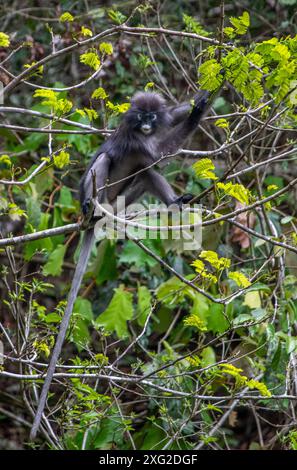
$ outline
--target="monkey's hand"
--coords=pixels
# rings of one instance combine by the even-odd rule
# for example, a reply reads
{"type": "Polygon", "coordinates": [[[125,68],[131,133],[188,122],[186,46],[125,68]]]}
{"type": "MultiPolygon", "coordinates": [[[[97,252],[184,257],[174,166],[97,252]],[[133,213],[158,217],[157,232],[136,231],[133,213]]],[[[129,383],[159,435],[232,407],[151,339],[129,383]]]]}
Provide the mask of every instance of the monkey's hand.
{"type": "Polygon", "coordinates": [[[176,204],[181,208],[183,204],[187,204],[195,197],[192,194],[188,193],[187,193],[183,195],[174,200],[173,204],[176,204]]]}
{"type": "Polygon", "coordinates": [[[203,112],[209,100],[210,94],[210,92],[206,90],[202,90],[194,96],[194,104],[192,112],[194,111],[203,112]]]}
{"type": "Polygon", "coordinates": [[[188,121],[191,126],[198,123],[202,115],[205,110],[209,100],[210,94],[207,90],[203,90],[198,93],[195,96],[193,101],[194,101],[193,105],[188,121]]]}
{"type": "Polygon", "coordinates": [[[84,228],[88,228],[90,222],[93,217],[94,212],[94,208],[91,197],[85,200],[82,205],[82,210],[84,218],[83,219],[83,226],[84,228]]]}
{"type": "Polygon", "coordinates": [[[87,216],[89,213],[91,209],[91,199],[89,198],[85,200],[82,205],[82,211],[84,216],[87,216]]]}

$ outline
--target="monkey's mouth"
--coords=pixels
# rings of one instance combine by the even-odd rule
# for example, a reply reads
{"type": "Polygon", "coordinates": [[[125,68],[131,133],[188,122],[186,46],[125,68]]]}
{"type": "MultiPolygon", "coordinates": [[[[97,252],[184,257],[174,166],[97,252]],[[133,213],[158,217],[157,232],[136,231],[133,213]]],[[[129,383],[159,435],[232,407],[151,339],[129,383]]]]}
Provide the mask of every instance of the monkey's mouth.
{"type": "Polygon", "coordinates": [[[141,132],[146,135],[147,135],[151,134],[152,130],[152,127],[147,125],[143,125],[142,127],[141,125],[141,132]]]}

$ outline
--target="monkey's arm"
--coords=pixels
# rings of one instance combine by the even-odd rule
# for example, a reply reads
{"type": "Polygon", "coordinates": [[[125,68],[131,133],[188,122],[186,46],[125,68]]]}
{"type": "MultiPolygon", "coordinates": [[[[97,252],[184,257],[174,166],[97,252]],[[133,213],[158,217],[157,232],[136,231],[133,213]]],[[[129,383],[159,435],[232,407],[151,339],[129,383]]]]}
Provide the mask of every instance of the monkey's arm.
{"type": "Polygon", "coordinates": [[[191,104],[188,102],[175,106],[169,107],[169,115],[170,113],[172,119],[171,126],[175,126],[184,120],[189,114],[192,108],[191,104]]]}
{"type": "Polygon", "coordinates": [[[205,91],[195,96],[194,100],[194,104],[191,111],[184,120],[177,125],[167,133],[166,137],[159,144],[158,149],[158,153],[162,154],[175,153],[178,149],[183,143],[197,127],[203,114],[207,108],[209,96],[209,92],[205,91]]]}
{"type": "Polygon", "coordinates": [[[198,102],[203,97],[204,93],[203,91],[198,91],[195,95],[192,100],[192,102],[187,102],[173,106],[169,107],[169,115],[170,113],[172,119],[171,126],[175,126],[179,124],[185,120],[190,114],[193,107],[193,103],[198,102]]]}

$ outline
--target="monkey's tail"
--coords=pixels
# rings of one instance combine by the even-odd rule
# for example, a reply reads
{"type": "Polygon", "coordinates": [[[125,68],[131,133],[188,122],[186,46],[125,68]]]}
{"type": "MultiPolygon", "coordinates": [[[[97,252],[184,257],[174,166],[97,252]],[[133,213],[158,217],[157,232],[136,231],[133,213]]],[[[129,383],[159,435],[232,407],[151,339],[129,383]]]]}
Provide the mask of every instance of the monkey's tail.
{"type": "Polygon", "coordinates": [[[94,228],[87,230],[84,234],[78,262],[77,263],[68,298],[66,309],[60,325],[59,331],[48,368],[44,383],[42,389],[37,410],[32,427],[30,435],[30,439],[34,440],[38,430],[46,402],[48,392],[50,387],[57,362],[59,358],[67,330],[73,308],[82,280],[84,274],[86,270],[88,261],[95,236],[94,235],[94,228]]]}

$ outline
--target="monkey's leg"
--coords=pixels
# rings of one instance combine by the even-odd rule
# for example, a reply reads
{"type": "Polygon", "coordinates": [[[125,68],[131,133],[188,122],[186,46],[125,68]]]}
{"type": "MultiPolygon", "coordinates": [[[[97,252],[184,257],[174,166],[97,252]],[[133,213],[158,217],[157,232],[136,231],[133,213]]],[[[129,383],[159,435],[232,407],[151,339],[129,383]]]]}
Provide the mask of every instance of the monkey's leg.
{"type": "Polygon", "coordinates": [[[110,201],[114,209],[117,213],[127,209],[129,205],[135,202],[143,195],[146,190],[142,181],[135,176],[130,185],[124,189],[125,190],[118,195],[125,198],[120,201],[117,198],[110,201]]]}
{"type": "MultiPolygon", "coordinates": [[[[159,199],[167,205],[174,204],[180,205],[189,202],[193,197],[194,195],[188,194],[178,197],[164,176],[153,170],[149,169],[144,173],[134,178],[131,185],[120,195],[125,197],[125,206],[126,208],[138,199],[146,192],[151,194],[159,199]]],[[[114,206],[117,201],[113,201],[114,206]]],[[[122,206],[120,210],[125,209],[122,206]]]]}
{"type": "Polygon", "coordinates": [[[136,177],[133,181],[131,186],[126,190],[124,194],[125,198],[125,203],[126,207],[135,202],[145,193],[146,189],[143,183],[140,178],[136,177]]]}
{"type": "Polygon", "coordinates": [[[144,173],[142,177],[142,180],[145,190],[159,199],[167,205],[167,206],[173,203],[177,198],[177,196],[169,183],[167,182],[166,178],[154,170],[150,169],[144,173]]]}
{"type": "Polygon", "coordinates": [[[144,174],[143,182],[146,191],[158,198],[168,206],[172,204],[182,205],[190,201],[194,197],[190,194],[185,194],[179,197],[176,194],[173,189],[164,176],[163,176],[154,170],[150,169],[144,174]]]}

